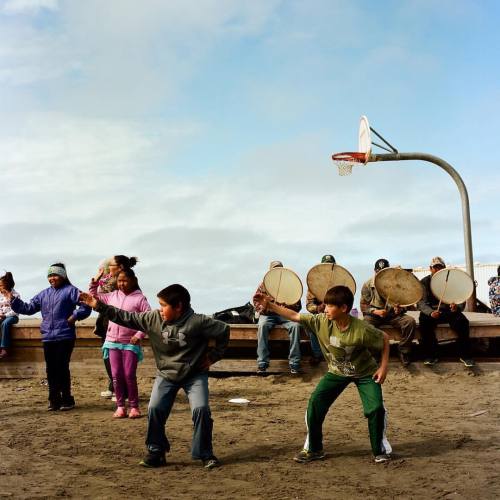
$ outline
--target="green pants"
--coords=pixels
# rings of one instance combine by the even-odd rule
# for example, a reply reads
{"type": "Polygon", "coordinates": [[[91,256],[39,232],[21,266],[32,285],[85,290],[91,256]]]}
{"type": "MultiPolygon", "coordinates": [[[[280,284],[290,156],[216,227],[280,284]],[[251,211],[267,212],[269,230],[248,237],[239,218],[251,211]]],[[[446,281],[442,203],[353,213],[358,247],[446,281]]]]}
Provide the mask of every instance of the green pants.
{"type": "MultiPolygon", "coordinates": [[[[323,437],[322,428],[323,422],[330,407],[338,397],[351,382],[356,384],[361,400],[365,417],[368,419],[368,427],[372,451],[375,456],[385,453],[390,453],[392,449],[385,436],[386,420],[386,413],[383,403],[381,385],[377,383],[369,376],[357,379],[338,375],[328,372],[320,381],[310,398],[306,414],[307,436],[304,449],[317,452],[323,449],[323,437]]],[[[344,420],[343,425],[347,425],[344,420]]]]}

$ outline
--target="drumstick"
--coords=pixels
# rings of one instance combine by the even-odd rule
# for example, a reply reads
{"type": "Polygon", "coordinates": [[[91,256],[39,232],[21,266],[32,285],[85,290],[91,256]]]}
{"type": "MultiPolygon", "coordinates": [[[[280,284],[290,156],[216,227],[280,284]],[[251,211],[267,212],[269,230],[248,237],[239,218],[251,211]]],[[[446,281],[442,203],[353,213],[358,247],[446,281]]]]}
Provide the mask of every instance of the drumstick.
{"type": "Polygon", "coordinates": [[[278,289],[277,287],[276,298],[276,302],[279,302],[279,298],[278,300],[280,290],[281,282],[283,272],[284,271],[280,270],[279,276],[278,289]]]}
{"type": "Polygon", "coordinates": [[[446,275],[445,282],[445,286],[442,294],[441,295],[437,309],[438,313],[444,296],[444,295],[446,292],[450,270],[448,270],[446,275]]]}
{"type": "Polygon", "coordinates": [[[325,291],[325,296],[326,294],[330,288],[330,286],[333,281],[333,277],[335,264],[332,264],[330,275],[330,276],[327,283],[327,287],[325,291]]]}

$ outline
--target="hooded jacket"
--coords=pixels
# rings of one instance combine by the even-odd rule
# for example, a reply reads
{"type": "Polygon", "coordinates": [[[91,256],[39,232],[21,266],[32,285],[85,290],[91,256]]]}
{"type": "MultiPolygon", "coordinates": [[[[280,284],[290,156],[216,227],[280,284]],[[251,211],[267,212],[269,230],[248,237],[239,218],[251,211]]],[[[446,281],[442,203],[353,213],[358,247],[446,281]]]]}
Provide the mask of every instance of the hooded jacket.
{"type": "Polygon", "coordinates": [[[18,314],[31,315],[41,311],[42,320],[40,327],[43,342],[75,339],[76,335],[76,329],[74,324],[70,325],[67,320],[72,316],[76,320],[82,320],[88,317],[91,312],[91,308],[79,302],[78,298],[80,291],[74,286],[68,283],[58,288],[49,287],[43,290],[33,297],[29,303],[25,303],[18,297],[13,297],[11,304],[12,310],[18,314]]]}
{"type": "Polygon", "coordinates": [[[229,325],[205,315],[195,313],[191,308],[175,321],[167,322],[162,319],[159,310],[142,313],[128,312],[99,302],[96,310],[113,322],[126,327],[142,331],[148,334],[158,370],[159,375],[170,381],[179,383],[185,379],[204,371],[200,366],[207,355],[212,363],[221,359],[229,341],[230,329],[229,325]],[[209,340],[215,340],[215,347],[209,347],[209,340]]]}
{"type": "MultiPolygon", "coordinates": [[[[115,290],[109,293],[98,293],[97,290],[99,285],[98,282],[92,281],[89,286],[89,292],[103,303],[111,305],[130,312],[143,312],[150,311],[151,307],[140,289],[135,290],[128,295],[119,290],[115,290]]],[[[119,325],[113,322],[109,322],[106,337],[106,341],[114,342],[124,344],[129,344],[132,337],[136,336],[142,339],[146,335],[141,331],[119,325]]]]}

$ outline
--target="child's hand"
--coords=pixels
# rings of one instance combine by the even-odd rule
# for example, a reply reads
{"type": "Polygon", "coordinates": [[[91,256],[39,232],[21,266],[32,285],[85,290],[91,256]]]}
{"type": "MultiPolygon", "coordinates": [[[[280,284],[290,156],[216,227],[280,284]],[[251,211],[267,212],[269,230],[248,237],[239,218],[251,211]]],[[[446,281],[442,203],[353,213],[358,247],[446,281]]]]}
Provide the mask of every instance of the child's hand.
{"type": "Polygon", "coordinates": [[[135,345],[140,343],[141,338],[135,335],[131,337],[130,342],[131,344],[135,345]]]}
{"type": "Polygon", "coordinates": [[[70,316],[67,320],[68,324],[71,326],[73,326],[74,325],[76,321],[74,317],[72,316],[70,316]]]}
{"type": "Polygon", "coordinates": [[[99,268],[96,274],[93,279],[93,281],[97,281],[103,276],[104,272],[104,268],[100,267],[102,268],[99,268]]]}
{"type": "Polygon", "coordinates": [[[374,373],[373,377],[372,377],[375,382],[379,384],[383,384],[386,378],[387,374],[387,367],[379,367],[379,369],[374,373]]]}
{"type": "Polygon", "coordinates": [[[93,308],[94,309],[96,308],[98,304],[98,300],[91,295],[87,293],[83,292],[80,292],[79,297],[79,301],[93,308]]]}

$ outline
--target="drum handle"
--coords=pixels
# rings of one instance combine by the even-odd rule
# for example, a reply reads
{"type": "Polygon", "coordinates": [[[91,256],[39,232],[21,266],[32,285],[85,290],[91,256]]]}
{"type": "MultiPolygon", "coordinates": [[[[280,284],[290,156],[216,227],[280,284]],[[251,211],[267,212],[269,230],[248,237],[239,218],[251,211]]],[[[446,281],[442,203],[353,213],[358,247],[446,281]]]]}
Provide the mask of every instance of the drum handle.
{"type": "Polygon", "coordinates": [[[438,307],[437,307],[436,311],[439,312],[442,302],[442,300],[446,291],[448,283],[449,273],[450,275],[450,270],[448,270],[445,280],[445,286],[443,292],[439,301],[438,307]]]}

